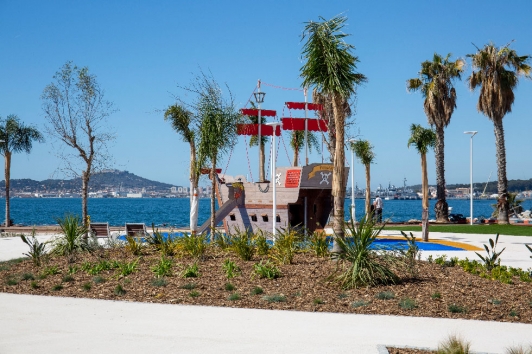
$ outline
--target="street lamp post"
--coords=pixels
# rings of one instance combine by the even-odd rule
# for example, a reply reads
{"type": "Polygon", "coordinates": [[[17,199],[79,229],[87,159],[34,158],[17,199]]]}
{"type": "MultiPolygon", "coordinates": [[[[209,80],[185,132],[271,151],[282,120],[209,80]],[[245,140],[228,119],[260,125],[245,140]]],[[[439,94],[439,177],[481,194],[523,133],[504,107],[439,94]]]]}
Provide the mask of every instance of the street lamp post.
{"type": "Polygon", "coordinates": [[[276,154],[275,156],[276,148],[275,150],[276,144],[276,135],[277,127],[282,123],[278,122],[265,123],[265,124],[273,127],[273,135],[272,142],[273,148],[271,149],[272,153],[272,174],[271,178],[273,183],[273,189],[272,194],[273,192],[272,219],[272,227],[273,243],[275,243],[276,235],[277,210],[276,205],[276,184],[277,186],[276,179],[276,154]]]}
{"type": "Polygon", "coordinates": [[[465,131],[464,134],[469,134],[471,135],[470,140],[470,225],[473,225],[473,138],[477,133],[477,131],[465,131]]]}
{"type": "Polygon", "coordinates": [[[356,217],[355,196],[355,191],[354,170],[354,147],[352,146],[356,141],[356,139],[351,139],[347,141],[352,144],[351,145],[351,186],[352,190],[351,195],[351,215],[353,222],[356,228],[356,217]]]}

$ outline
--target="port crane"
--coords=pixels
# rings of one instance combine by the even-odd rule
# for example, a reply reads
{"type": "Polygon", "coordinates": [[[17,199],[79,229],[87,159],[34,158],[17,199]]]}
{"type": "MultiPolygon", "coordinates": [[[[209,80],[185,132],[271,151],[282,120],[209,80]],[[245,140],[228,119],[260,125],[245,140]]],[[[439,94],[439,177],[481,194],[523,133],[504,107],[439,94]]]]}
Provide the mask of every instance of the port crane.
{"type": "Polygon", "coordinates": [[[485,198],[487,197],[485,193],[489,182],[492,174],[492,171],[491,171],[485,186],[483,191],[481,195],[480,194],[480,198],[485,198]]]}

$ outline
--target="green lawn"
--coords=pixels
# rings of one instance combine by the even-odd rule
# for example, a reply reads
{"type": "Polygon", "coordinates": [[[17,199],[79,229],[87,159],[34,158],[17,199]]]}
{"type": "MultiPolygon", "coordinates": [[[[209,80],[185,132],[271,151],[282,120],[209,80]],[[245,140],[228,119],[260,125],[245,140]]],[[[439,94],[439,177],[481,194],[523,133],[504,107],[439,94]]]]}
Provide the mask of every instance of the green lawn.
{"type": "MultiPolygon", "coordinates": [[[[450,225],[433,225],[431,224],[429,228],[429,232],[463,233],[466,234],[487,234],[494,235],[498,233],[503,235],[526,236],[532,236],[532,226],[502,225],[495,224],[477,225],[468,225],[464,224],[450,225]]],[[[383,229],[389,230],[412,231],[421,231],[421,226],[397,226],[391,225],[386,227],[383,229]]]]}

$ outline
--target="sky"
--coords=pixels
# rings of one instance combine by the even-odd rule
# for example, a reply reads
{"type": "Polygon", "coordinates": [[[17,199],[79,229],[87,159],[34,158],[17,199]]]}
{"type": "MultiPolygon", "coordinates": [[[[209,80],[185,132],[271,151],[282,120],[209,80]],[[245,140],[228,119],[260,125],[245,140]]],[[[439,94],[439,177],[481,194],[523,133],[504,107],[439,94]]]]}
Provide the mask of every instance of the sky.
{"type": "MultiPolygon", "coordinates": [[[[420,158],[414,148],[407,149],[410,124],[427,125],[421,93],[407,93],[406,80],[417,76],[422,62],[431,59],[435,52],[445,55],[452,52],[452,59],[463,58],[489,42],[502,46],[513,40],[511,46],[519,55],[532,54],[532,33],[529,20],[532,7],[530,0],[412,1],[204,1],[32,1],[0,0],[0,118],[14,113],[24,122],[44,131],[46,125],[41,98],[42,90],[53,81],[53,75],[68,61],[90,69],[117,110],[107,119],[117,136],[110,149],[114,159],[114,168],[127,171],[146,178],[175,185],[188,185],[189,148],[163,118],[163,112],[178,96],[185,101],[192,99],[178,88],[190,85],[201,70],[212,73],[217,82],[230,88],[238,107],[245,107],[260,78],[266,97],[262,108],[276,110],[279,118],[291,114],[283,106],[286,101],[302,101],[300,69],[304,62],[301,56],[303,30],[306,22],[328,19],[340,14],[347,16],[346,41],[356,47],[354,53],[359,59],[357,70],[368,78],[368,82],[357,89],[355,123],[349,135],[370,140],[377,157],[371,168],[372,189],[391,183],[398,186],[419,184],[421,180],[420,158]]],[[[493,123],[476,110],[479,91],[471,92],[465,84],[472,70],[469,59],[462,80],[455,82],[457,93],[457,107],[445,132],[445,175],[447,184],[468,183],[470,176],[470,138],[464,131],[479,131],[473,140],[474,181],[481,189],[491,175],[491,182],[497,179],[497,171],[493,123]]],[[[504,118],[508,179],[530,179],[532,175],[529,161],[532,107],[532,81],[522,79],[516,91],[512,112],[504,118]]],[[[56,155],[57,147],[47,135],[46,143],[35,144],[30,154],[15,154],[12,160],[11,179],[30,178],[36,180],[51,178],[70,178],[59,171],[60,160],[56,155]]],[[[256,147],[247,148],[242,136],[229,154],[224,156],[219,166],[227,174],[258,178],[258,152],[256,147]]],[[[286,135],[279,146],[277,166],[287,166],[292,155],[286,135]]],[[[365,187],[364,166],[355,162],[355,180],[359,188],[365,187]]],[[[436,183],[434,152],[428,154],[429,184],[436,183]]],[[[322,154],[313,153],[310,162],[321,162],[322,154]]],[[[301,111],[291,111],[293,117],[302,116],[301,111]]],[[[350,164],[350,152],[346,156],[350,164]]]]}

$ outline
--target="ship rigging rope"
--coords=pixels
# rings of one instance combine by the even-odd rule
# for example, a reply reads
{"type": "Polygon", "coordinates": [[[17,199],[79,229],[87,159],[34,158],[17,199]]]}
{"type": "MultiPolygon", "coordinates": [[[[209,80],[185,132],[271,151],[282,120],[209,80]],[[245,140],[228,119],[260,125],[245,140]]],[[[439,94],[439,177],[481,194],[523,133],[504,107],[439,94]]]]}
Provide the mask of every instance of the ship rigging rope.
{"type": "Polygon", "coordinates": [[[267,86],[275,88],[284,90],[297,91],[304,92],[304,89],[296,88],[288,88],[271,84],[261,81],[261,84],[267,86]]]}

